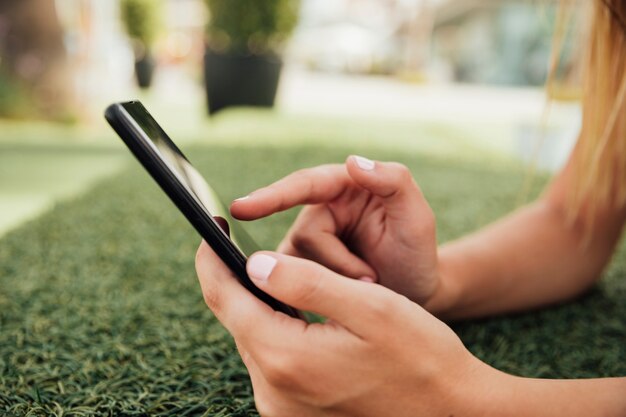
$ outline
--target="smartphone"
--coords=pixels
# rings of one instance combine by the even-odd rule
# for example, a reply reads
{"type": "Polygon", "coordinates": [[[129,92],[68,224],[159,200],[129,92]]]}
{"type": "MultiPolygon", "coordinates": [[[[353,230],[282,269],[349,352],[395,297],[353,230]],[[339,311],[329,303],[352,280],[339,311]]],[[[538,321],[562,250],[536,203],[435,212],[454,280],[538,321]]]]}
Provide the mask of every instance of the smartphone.
{"type": "Polygon", "coordinates": [[[112,104],[105,110],[105,118],[138,160],[202,237],[222,260],[233,272],[243,286],[258,298],[274,309],[296,318],[305,319],[298,310],[275,299],[255,286],[246,272],[247,257],[235,241],[253,251],[258,250],[258,245],[228,216],[228,212],[213,190],[139,101],[112,104]],[[219,215],[230,220],[232,240],[215,221],[212,215],[219,215]]]}

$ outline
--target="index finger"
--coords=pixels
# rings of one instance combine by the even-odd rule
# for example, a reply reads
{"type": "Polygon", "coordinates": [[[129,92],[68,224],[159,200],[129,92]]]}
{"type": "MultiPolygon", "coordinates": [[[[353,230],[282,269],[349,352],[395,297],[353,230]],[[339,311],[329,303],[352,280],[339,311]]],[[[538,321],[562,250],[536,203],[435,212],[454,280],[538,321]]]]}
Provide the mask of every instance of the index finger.
{"type": "Polygon", "coordinates": [[[236,218],[242,220],[252,220],[267,216],[302,204],[317,204],[331,201],[339,197],[349,184],[354,183],[347,171],[345,165],[334,164],[320,166],[297,171],[274,183],[258,190],[246,197],[234,201],[231,207],[231,214],[236,218]]]}

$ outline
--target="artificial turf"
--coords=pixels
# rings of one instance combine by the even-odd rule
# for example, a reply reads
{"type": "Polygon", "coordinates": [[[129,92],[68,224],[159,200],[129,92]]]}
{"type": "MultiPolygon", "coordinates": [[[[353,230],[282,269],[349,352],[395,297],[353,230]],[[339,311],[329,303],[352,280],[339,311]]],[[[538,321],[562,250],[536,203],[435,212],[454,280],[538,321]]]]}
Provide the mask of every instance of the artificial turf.
{"type": "MultiPolygon", "coordinates": [[[[0,414],[10,416],[165,415],[256,416],[249,381],[229,335],[205,308],[192,264],[199,237],[141,169],[135,163],[121,175],[104,182],[81,197],[58,205],[50,212],[0,239],[0,414]]],[[[626,257],[622,246],[603,281],[591,293],[572,303],[538,312],[453,325],[472,352],[499,369],[520,375],[559,378],[626,375],[626,257]]],[[[515,207],[523,176],[518,170],[370,149],[367,156],[401,161],[409,165],[438,216],[439,240],[450,240],[496,218],[515,207]]],[[[234,147],[197,147],[188,151],[190,157],[226,199],[237,197],[298,168],[344,159],[353,149],[325,146],[266,147],[249,145],[234,147]]],[[[297,212],[291,211],[245,226],[263,247],[274,248],[297,212]]]]}

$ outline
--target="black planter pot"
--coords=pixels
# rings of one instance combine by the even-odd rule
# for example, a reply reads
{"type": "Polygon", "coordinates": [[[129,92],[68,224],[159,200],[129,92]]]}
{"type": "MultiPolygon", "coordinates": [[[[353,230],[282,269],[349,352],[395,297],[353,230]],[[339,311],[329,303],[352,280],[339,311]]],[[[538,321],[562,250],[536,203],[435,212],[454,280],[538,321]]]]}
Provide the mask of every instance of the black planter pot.
{"type": "Polygon", "coordinates": [[[280,58],[274,55],[242,55],[217,53],[207,49],[205,56],[205,83],[206,87],[209,113],[213,114],[225,108],[236,106],[249,106],[272,107],[275,101],[282,65],[280,58]]]}
{"type": "Polygon", "coordinates": [[[152,84],[153,77],[155,70],[156,66],[156,62],[151,54],[145,54],[140,58],[135,61],[135,74],[137,82],[140,88],[145,89],[149,88],[152,84]]]}

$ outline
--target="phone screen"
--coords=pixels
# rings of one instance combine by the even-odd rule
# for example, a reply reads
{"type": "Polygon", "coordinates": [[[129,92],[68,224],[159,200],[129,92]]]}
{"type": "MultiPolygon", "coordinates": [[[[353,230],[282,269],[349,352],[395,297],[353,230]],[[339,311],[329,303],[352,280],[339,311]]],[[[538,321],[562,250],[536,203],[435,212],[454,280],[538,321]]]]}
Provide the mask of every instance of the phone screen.
{"type": "Polygon", "coordinates": [[[144,138],[165,163],[181,184],[189,193],[206,211],[209,216],[217,215],[226,219],[229,223],[232,234],[231,239],[245,255],[259,250],[259,247],[241,227],[231,217],[218,196],[201,175],[192,165],[143,106],[139,103],[124,103],[124,110],[128,112],[139,128],[144,134],[144,138]]]}

